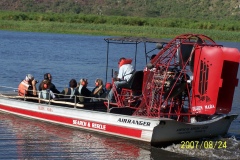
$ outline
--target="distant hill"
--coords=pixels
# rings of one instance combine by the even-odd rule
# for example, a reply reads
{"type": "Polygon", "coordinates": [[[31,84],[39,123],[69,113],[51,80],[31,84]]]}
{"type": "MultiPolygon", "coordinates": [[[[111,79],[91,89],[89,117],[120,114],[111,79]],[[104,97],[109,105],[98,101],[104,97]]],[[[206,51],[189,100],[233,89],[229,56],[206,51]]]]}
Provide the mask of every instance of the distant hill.
{"type": "Polygon", "coordinates": [[[73,13],[77,14],[81,13],[86,14],[108,15],[127,16],[148,17],[171,18],[205,19],[208,20],[214,19],[217,20],[225,20],[229,19],[234,20],[240,20],[240,0],[0,0],[0,10],[18,11],[31,12],[38,12],[43,13],[47,12],[58,13],[73,13]]]}

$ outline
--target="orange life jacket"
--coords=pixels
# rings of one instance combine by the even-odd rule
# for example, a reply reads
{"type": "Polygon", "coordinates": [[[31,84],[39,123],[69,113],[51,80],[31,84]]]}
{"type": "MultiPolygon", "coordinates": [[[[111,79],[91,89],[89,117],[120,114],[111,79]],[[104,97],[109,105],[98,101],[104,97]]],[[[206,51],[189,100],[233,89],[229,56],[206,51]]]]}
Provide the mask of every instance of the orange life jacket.
{"type": "Polygon", "coordinates": [[[29,85],[27,81],[24,80],[19,84],[18,89],[18,95],[21,96],[27,95],[27,92],[30,85],[29,85]]]}
{"type": "Polygon", "coordinates": [[[120,67],[125,64],[131,64],[132,63],[132,59],[122,59],[119,64],[119,68],[120,67]]]}

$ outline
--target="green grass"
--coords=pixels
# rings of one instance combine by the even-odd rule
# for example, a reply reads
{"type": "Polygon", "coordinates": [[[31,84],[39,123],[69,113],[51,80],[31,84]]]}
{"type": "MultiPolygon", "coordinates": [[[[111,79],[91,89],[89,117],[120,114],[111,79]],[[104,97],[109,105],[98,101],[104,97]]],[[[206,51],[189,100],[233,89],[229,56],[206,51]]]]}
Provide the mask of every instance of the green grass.
{"type": "Polygon", "coordinates": [[[110,16],[88,15],[80,14],[76,14],[44,13],[33,13],[13,11],[0,11],[0,29],[3,30],[29,31],[34,32],[47,32],[58,33],[79,34],[123,36],[151,37],[154,38],[172,38],[180,34],[189,33],[204,34],[210,37],[215,40],[236,41],[240,41],[240,22],[236,21],[224,20],[220,21],[212,20],[201,20],[179,19],[167,19],[135,17],[110,16]]]}
{"type": "Polygon", "coordinates": [[[77,23],[48,21],[26,20],[19,21],[13,20],[0,20],[0,29],[3,30],[27,31],[32,32],[44,32],[55,33],[78,34],[100,35],[115,36],[134,36],[141,37],[164,38],[172,38],[180,34],[189,33],[204,34],[210,37],[215,40],[234,41],[240,41],[240,32],[232,31],[224,31],[204,29],[191,29],[172,27],[167,27],[145,26],[137,26],[121,25],[105,24],[83,23],[77,23]]]}

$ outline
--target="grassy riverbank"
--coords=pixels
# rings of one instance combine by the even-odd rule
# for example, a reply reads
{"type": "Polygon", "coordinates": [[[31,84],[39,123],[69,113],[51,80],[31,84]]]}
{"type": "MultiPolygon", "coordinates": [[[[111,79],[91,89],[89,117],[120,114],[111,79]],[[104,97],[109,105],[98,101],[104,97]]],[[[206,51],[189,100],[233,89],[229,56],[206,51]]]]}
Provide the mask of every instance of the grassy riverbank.
{"type": "Polygon", "coordinates": [[[172,38],[177,35],[185,33],[195,33],[204,34],[216,40],[233,41],[240,41],[240,32],[226,31],[211,30],[205,29],[207,30],[201,29],[190,29],[180,28],[160,27],[140,26],[136,26],[116,25],[104,24],[70,23],[62,22],[30,21],[24,21],[4,20],[0,20],[0,26],[1,30],[10,30],[21,31],[40,32],[60,33],[71,34],[83,34],[96,35],[119,36],[131,36],[159,38],[172,38]]]}
{"type": "Polygon", "coordinates": [[[214,20],[210,21],[199,20],[175,19],[168,19],[131,17],[115,16],[104,16],[92,15],[72,14],[48,13],[36,13],[16,12],[0,11],[0,30],[13,30],[20,31],[41,32],[60,33],[73,34],[85,34],[96,35],[119,36],[134,36],[141,37],[164,38],[172,38],[179,34],[188,33],[193,33],[204,34],[216,40],[233,41],[240,41],[240,22],[231,20],[219,21],[214,20]]]}

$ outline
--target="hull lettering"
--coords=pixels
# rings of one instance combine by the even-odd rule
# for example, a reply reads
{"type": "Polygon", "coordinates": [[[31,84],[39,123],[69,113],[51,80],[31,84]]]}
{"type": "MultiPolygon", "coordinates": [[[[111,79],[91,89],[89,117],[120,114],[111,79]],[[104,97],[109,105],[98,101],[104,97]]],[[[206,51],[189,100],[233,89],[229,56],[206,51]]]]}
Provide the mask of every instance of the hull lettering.
{"type": "Polygon", "coordinates": [[[79,120],[73,120],[73,124],[76,125],[85,127],[97,129],[102,130],[106,130],[106,125],[97,123],[90,122],[79,120]]]}
{"type": "Polygon", "coordinates": [[[125,123],[130,124],[139,125],[146,126],[150,126],[151,124],[151,122],[142,121],[129,119],[119,118],[117,122],[125,123]]]}

